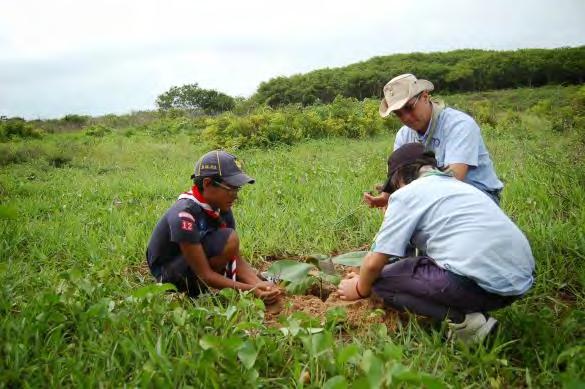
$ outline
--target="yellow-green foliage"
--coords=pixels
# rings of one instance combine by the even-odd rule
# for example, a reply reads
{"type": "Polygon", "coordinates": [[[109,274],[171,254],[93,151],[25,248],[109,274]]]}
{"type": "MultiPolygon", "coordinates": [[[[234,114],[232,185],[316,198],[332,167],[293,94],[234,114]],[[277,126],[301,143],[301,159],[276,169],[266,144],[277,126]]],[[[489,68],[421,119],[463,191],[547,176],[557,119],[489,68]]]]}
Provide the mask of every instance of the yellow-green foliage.
{"type": "Polygon", "coordinates": [[[3,117],[0,120],[0,141],[6,141],[11,139],[22,138],[38,138],[42,137],[43,133],[41,129],[36,128],[32,125],[24,120],[20,118],[13,118],[7,119],[3,117]]]}
{"type": "Polygon", "coordinates": [[[339,136],[348,138],[359,139],[380,133],[391,124],[397,124],[391,120],[384,120],[378,115],[377,101],[368,101],[360,102],[352,98],[345,98],[338,96],[331,104],[306,107],[296,106],[290,106],[277,110],[265,107],[260,108],[247,116],[237,116],[230,113],[208,119],[207,126],[203,132],[204,139],[214,147],[236,148],[255,147],[266,147],[278,144],[292,144],[305,139],[314,139],[339,136]]]}

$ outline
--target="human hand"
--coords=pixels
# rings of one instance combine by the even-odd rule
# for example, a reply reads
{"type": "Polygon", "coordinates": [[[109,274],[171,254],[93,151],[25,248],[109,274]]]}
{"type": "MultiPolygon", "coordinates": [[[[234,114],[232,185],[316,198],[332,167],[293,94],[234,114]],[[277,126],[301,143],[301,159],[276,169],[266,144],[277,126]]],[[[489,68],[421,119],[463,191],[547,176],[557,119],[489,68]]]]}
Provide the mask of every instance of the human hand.
{"type": "Polygon", "coordinates": [[[263,300],[265,304],[272,304],[278,301],[280,294],[280,289],[272,283],[267,281],[262,281],[255,284],[252,290],[255,296],[263,300]]]}
{"type": "Polygon", "coordinates": [[[347,278],[341,281],[338,287],[338,293],[341,300],[348,301],[352,301],[357,300],[361,298],[358,293],[357,289],[360,277],[355,273],[350,273],[347,278]]]}
{"type": "Polygon", "coordinates": [[[388,202],[388,198],[383,194],[376,196],[375,196],[368,192],[364,192],[363,197],[363,201],[371,208],[381,208],[387,206],[388,202]]]}

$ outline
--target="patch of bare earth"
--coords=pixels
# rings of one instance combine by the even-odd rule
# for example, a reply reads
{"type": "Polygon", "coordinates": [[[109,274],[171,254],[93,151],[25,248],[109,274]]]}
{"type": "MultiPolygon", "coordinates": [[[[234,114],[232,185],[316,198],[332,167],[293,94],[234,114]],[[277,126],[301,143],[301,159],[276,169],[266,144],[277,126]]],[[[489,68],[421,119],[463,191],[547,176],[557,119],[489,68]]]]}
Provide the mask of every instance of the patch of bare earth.
{"type": "Polygon", "coordinates": [[[312,317],[319,318],[323,325],[326,320],[326,314],[328,310],[338,307],[343,307],[347,313],[347,318],[345,322],[345,326],[350,329],[360,330],[377,323],[385,324],[390,332],[396,331],[397,326],[399,319],[399,313],[384,309],[382,302],[374,298],[364,299],[351,302],[344,301],[340,299],[338,293],[335,291],[330,293],[324,302],[320,297],[312,295],[285,295],[277,306],[267,307],[265,319],[267,324],[273,326],[280,326],[278,319],[281,316],[286,317],[296,312],[303,312],[312,317]]]}

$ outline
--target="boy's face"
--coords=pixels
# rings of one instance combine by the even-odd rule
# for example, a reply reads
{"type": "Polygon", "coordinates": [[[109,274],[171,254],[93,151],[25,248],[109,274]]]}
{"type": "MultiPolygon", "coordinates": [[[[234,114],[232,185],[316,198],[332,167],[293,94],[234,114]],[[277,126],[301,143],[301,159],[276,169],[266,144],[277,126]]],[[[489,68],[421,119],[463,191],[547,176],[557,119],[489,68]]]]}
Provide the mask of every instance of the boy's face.
{"type": "Polygon", "coordinates": [[[204,191],[203,194],[206,200],[212,207],[217,208],[224,212],[228,211],[233,205],[238,196],[239,187],[233,187],[224,182],[216,181],[210,178],[205,178],[203,182],[204,191]]]}

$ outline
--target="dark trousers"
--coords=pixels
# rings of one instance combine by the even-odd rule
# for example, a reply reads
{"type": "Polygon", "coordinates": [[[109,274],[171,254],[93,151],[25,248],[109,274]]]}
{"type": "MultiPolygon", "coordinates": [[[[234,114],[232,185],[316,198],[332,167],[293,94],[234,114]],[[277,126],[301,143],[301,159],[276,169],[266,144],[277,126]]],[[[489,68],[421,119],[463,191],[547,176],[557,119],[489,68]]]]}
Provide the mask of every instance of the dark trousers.
{"type": "Polygon", "coordinates": [[[416,314],[430,317],[437,320],[451,319],[455,322],[463,322],[466,313],[477,312],[486,312],[501,308],[510,304],[521,296],[503,296],[485,291],[472,280],[441,268],[429,257],[407,257],[384,267],[379,277],[373,285],[373,292],[383,299],[386,305],[402,311],[406,310],[416,314]]]}
{"type": "MultiPolygon", "coordinates": [[[[183,256],[181,255],[169,259],[160,265],[156,264],[151,267],[151,272],[158,282],[165,283],[170,283],[176,286],[178,291],[187,293],[189,296],[194,297],[206,292],[208,288],[197,276],[193,271],[183,256]]],[[[234,230],[230,228],[225,228],[208,232],[202,239],[201,243],[204,251],[208,259],[219,255],[223,252],[228,239],[230,235],[234,230]]]]}

